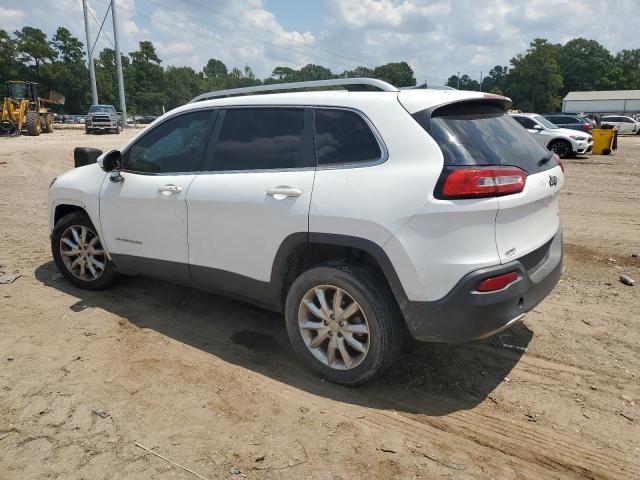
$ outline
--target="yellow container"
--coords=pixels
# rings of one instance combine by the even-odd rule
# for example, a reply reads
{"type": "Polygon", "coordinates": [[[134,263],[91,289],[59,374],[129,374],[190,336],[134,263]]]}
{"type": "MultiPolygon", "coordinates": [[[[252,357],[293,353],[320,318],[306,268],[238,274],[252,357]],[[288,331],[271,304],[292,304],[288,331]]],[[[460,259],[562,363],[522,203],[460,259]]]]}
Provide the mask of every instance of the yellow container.
{"type": "Polygon", "coordinates": [[[611,152],[615,133],[615,129],[592,129],[593,142],[592,153],[596,155],[609,155],[611,152]]]}

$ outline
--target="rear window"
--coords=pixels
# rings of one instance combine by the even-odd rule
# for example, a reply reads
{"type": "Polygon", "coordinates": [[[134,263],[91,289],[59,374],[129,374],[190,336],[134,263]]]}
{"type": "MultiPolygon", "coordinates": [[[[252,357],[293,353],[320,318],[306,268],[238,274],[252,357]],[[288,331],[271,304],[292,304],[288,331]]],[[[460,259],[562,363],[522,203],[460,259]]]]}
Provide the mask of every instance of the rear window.
{"type": "Polygon", "coordinates": [[[362,117],[354,112],[336,109],[315,109],[315,140],[318,165],[347,164],[378,161],[382,155],[380,147],[372,131],[362,117]]]}
{"type": "MultiPolygon", "coordinates": [[[[457,103],[440,108],[433,113],[428,123],[431,135],[441,148],[446,166],[516,166],[531,174],[539,172],[555,166],[555,162],[549,162],[552,154],[538,143],[518,122],[497,105],[473,102],[474,103],[457,103]]],[[[427,124],[424,117],[428,112],[424,111],[413,115],[424,128],[427,124]]]]}

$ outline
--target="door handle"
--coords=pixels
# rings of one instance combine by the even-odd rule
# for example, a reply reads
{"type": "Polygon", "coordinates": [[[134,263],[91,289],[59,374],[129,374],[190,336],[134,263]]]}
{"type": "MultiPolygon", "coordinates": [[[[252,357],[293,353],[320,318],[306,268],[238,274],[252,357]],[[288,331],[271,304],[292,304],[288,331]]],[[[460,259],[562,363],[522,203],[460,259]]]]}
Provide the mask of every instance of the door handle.
{"type": "Polygon", "coordinates": [[[181,186],[170,184],[167,185],[159,186],[158,191],[166,195],[168,195],[181,192],[183,188],[181,186]]]}
{"type": "Polygon", "coordinates": [[[266,190],[267,195],[271,196],[278,200],[280,200],[289,197],[299,197],[303,193],[301,189],[285,186],[270,188],[266,190]]]}

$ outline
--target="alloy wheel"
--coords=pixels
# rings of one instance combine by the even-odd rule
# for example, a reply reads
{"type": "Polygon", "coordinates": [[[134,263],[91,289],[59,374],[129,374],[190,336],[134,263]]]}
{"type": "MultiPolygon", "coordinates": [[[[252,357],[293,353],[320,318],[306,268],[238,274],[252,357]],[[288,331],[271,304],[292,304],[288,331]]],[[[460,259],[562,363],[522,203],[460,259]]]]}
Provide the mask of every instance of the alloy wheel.
{"type": "Polygon", "coordinates": [[[366,357],[369,350],[371,336],[368,322],[364,313],[358,302],[344,290],[338,287],[330,285],[319,285],[309,290],[301,300],[298,311],[298,325],[304,342],[310,352],[321,362],[332,369],[341,370],[347,370],[357,367],[366,357]]]}
{"type": "Polygon", "coordinates": [[[62,235],[60,241],[60,251],[63,262],[67,269],[71,273],[76,277],[84,281],[93,281],[99,279],[104,272],[107,260],[105,252],[96,233],[86,226],[79,225],[75,225],[67,228],[62,235]]]}

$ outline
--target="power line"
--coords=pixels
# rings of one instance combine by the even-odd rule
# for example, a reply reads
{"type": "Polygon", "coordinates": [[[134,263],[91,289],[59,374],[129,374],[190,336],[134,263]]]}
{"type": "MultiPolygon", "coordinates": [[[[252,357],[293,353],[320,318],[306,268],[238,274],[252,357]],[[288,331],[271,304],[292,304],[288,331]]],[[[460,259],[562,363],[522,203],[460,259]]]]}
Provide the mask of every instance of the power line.
{"type": "MultiPolygon", "coordinates": [[[[321,52],[330,57],[329,60],[344,67],[351,68],[355,66],[362,65],[360,61],[316,45],[307,45],[303,46],[295,45],[283,45],[267,40],[262,40],[259,42],[279,49],[296,50],[302,54],[309,55],[308,50],[313,50],[321,52]]],[[[207,29],[211,28],[202,23],[198,17],[179,9],[167,6],[163,4],[159,4],[154,0],[141,0],[145,3],[162,11],[168,14],[168,10],[179,13],[189,18],[194,20],[194,23],[207,29]]],[[[188,0],[182,0],[183,2],[205,11],[210,12],[214,14],[213,18],[214,22],[219,19],[229,20],[234,23],[238,21],[238,19],[201,4],[188,0]]],[[[142,15],[138,13],[136,14],[153,20],[159,23],[186,31],[178,27],[175,22],[170,25],[161,21],[156,17],[142,15]]],[[[185,33],[198,35],[210,39],[212,34],[204,34],[190,30],[185,33]]],[[[217,26],[226,30],[231,29],[216,22],[217,26]]]]}

